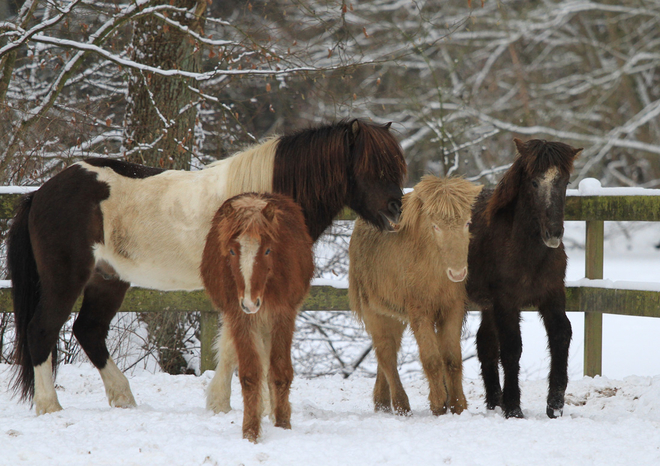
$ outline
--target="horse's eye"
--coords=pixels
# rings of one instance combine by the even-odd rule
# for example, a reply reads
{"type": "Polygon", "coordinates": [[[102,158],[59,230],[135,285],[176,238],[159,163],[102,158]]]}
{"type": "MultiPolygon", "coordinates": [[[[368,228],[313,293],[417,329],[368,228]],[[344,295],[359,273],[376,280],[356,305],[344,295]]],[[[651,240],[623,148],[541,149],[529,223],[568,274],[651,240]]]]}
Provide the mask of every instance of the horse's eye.
{"type": "Polygon", "coordinates": [[[539,186],[537,181],[533,180],[532,183],[532,184],[534,188],[538,188],[538,186],[539,186]]]}
{"type": "Polygon", "coordinates": [[[433,224],[433,229],[438,232],[440,232],[440,228],[435,224],[433,224]]]}
{"type": "Polygon", "coordinates": [[[470,220],[468,220],[465,225],[466,228],[469,228],[472,223],[472,221],[470,220]]]}
{"type": "Polygon", "coordinates": [[[235,256],[235,253],[233,249],[229,249],[231,250],[229,251],[232,256],[235,256]]]}
{"type": "Polygon", "coordinates": [[[270,247],[269,250],[268,248],[265,252],[265,255],[269,255],[271,251],[270,247]]]}

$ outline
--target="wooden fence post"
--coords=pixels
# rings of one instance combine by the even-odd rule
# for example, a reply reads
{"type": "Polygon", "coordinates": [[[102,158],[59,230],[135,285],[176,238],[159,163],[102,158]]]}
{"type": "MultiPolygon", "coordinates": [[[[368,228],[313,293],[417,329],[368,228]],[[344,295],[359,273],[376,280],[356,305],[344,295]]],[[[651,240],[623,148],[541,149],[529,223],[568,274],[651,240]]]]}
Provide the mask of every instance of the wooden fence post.
{"type": "Polygon", "coordinates": [[[200,343],[201,347],[200,352],[200,374],[207,370],[214,370],[216,366],[213,349],[213,342],[218,332],[219,326],[218,312],[212,311],[200,311],[200,343]]]}
{"type": "MultiPolygon", "coordinates": [[[[602,324],[603,318],[601,312],[585,312],[584,335],[584,375],[592,377],[598,375],[602,375],[602,324]]],[[[591,279],[603,279],[603,274],[604,226],[604,221],[598,220],[588,220],[586,224],[585,265],[585,277],[591,279]]]]}

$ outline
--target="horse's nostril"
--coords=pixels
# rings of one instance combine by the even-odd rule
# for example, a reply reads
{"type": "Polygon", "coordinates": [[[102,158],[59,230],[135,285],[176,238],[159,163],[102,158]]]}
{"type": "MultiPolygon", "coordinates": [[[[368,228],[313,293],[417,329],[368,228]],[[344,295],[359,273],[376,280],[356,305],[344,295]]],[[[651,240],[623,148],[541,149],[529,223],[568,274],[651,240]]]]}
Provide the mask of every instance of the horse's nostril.
{"type": "Polygon", "coordinates": [[[261,299],[259,298],[257,298],[256,303],[255,303],[257,308],[259,308],[261,304],[261,299]]]}
{"type": "Polygon", "coordinates": [[[388,204],[388,209],[392,214],[396,216],[396,215],[400,214],[400,205],[395,201],[390,201],[388,204]]]}

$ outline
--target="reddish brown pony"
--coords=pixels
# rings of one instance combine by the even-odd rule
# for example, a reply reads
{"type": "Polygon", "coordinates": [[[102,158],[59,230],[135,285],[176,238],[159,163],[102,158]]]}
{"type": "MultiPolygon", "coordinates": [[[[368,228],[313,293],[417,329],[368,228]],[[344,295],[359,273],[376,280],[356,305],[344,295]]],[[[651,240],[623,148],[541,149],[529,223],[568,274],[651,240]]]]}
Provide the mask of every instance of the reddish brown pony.
{"type": "Polygon", "coordinates": [[[263,403],[261,392],[262,379],[268,377],[272,414],[276,427],[290,428],[290,415],[289,391],[293,376],[291,357],[291,346],[297,312],[309,290],[314,268],[312,252],[312,239],[308,233],[300,206],[288,197],[278,194],[262,194],[248,193],[231,198],[225,202],[214,217],[204,250],[201,266],[201,273],[204,285],[213,302],[223,313],[225,324],[229,327],[238,357],[239,373],[244,403],[243,437],[253,442],[259,437],[263,403]],[[269,367],[269,373],[264,375],[261,367],[269,367]]]}
{"type": "Polygon", "coordinates": [[[564,282],[567,259],[562,242],[566,190],[574,160],[581,151],[563,143],[540,140],[521,141],[514,139],[519,154],[495,189],[483,191],[473,209],[467,290],[470,299],[482,307],[482,320],[477,336],[477,348],[485,387],[487,409],[501,406],[506,417],[524,417],[520,405],[519,364],[522,348],[520,325],[520,309],[526,306],[537,306],[547,331],[551,362],[546,413],[551,418],[561,415],[564,404],[564,395],[567,384],[567,359],[572,332],[570,323],[565,313],[565,291],[564,282]],[[498,365],[501,361],[504,373],[504,388],[500,386],[498,365]]]}
{"type": "Polygon", "coordinates": [[[378,363],[378,370],[373,396],[376,410],[390,412],[393,407],[397,414],[410,414],[409,400],[398,375],[397,356],[403,332],[409,323],[418,344],[421,362],[430,387],[429,399],[432,412],[437,415],[445,413],[448,409],[453,413],[461,413],[467,405],[462,386],[461,330],[465,314],[467,263],[471,207],[482,187],[459,178],[441,179],[434,176],[424,176],[413,191],[404,196],[399,233],[382,233],[361,220],[357,219],[349,248],[349,296],[351,307],[364,324],[373,341],[378,363]]]}

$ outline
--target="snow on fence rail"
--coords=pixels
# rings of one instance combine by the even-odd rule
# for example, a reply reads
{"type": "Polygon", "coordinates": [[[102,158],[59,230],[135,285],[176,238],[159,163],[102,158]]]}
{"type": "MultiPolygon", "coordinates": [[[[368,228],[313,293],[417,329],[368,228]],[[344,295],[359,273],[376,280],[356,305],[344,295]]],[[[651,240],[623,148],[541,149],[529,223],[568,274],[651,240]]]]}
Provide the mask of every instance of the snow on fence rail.
{"type": "MultiPolygon", "coordinates": [[[[585,279],[566,283],[567,311],[585,313],[584,374],[590,376],[600,375],[602,371],[602,313],[636,316],[660,317],[660,283],[611,282],[603,279],[603,257],[604,221],[660,221],[660,190],[636,188],[602,188],[597,180],[588,179],[582,181],[578,189],[568,191],[566,206],[566,220],[586,221],[585,264],[585,279]]],[[[218,315],[203,291],[174,291],[166,292],[135,287],[129,290],[119,312],[200,311],[201,371],[214,368],[212,343],[217,331],[218,315]]],[[[309,296],[303,306],[303,310],[348,310],[347,282],[328,280],[314,280],[309,296]]],[[[37,188],[11,187],[0,187],[0,219],[11,218],[19,200],[23,194],[37,188]]],[[[0,312],[11,312],[10,281],[0,281],[0,312]]]]}

